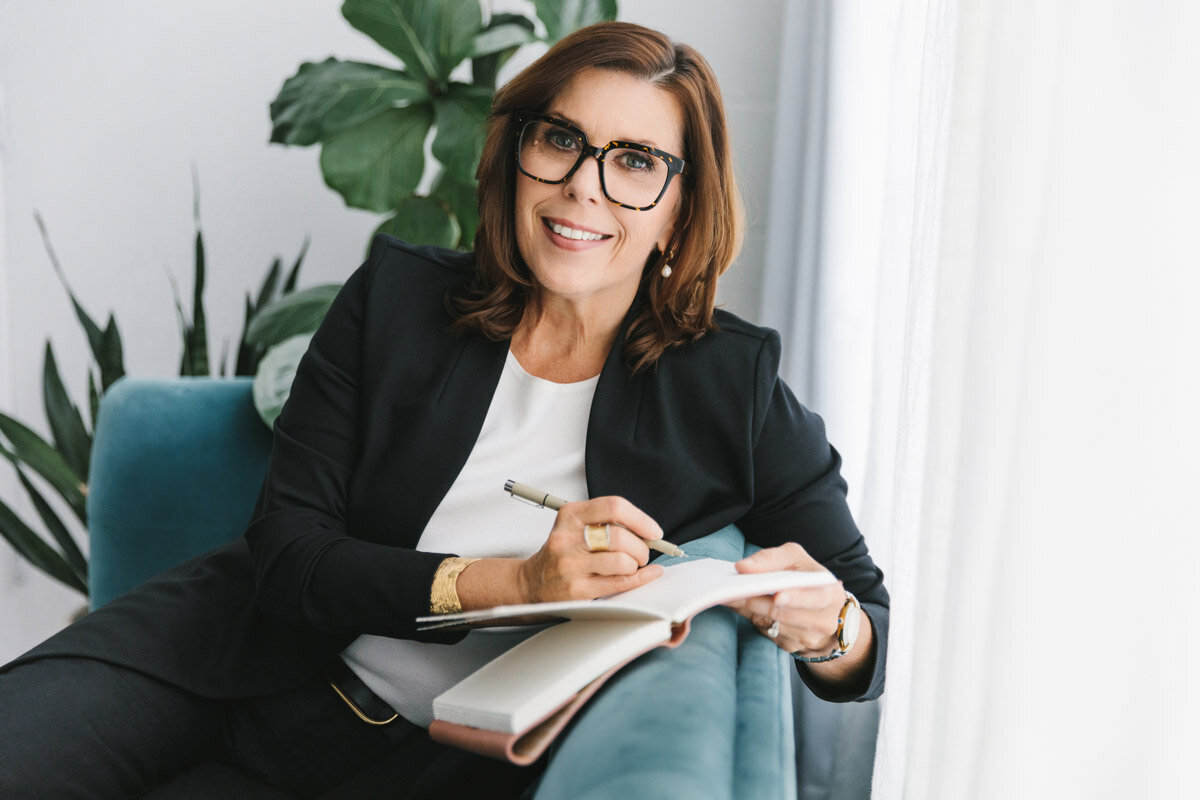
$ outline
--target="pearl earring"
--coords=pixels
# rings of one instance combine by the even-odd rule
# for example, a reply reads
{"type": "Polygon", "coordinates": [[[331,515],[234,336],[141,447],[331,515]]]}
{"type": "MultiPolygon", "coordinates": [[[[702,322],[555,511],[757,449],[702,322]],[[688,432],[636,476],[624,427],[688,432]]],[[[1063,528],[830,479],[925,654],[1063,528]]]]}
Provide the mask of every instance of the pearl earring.
{"type": "Polygon", "coordinates": [[[674,258],[675,250],[673,247],[665,258],[666,263],[664,265],[661,270],[661,274],[663,278],[669,278],[673,271],[669,262],[674,258]]]}

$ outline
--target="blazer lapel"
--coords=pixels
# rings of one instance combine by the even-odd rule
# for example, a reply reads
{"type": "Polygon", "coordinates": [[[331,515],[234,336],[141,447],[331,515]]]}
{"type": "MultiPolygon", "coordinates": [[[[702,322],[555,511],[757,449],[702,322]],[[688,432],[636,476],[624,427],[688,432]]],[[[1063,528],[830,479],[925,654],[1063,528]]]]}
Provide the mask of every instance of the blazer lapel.
{"type": "Polygon", "coordinates": [[[626,338],[625,332],[638,305],[636,301],[626,316],[600,375],[592,403],[586,436],[585,471],[590,498],[611,495],[623,496],[637,504],[641,494],[636,483],[622,466],[635,463],[638,419],[646,377],[644,372],[632,377],[622,358],[626,338]]]}
{"type": "MultiPolygon", "coordinates": [[[[447,365],[440,385],[432,385],[422,408],[398,408],[392,412],[404,418],[396,420],[396,428],[410,457],[396,459],[398,472],[389,476],[394,489],[381,499],[385,507],[381,510],[391,530],[404,532],[412,547],[464,466],[480,433],[502,372],[508,350],[508,341],[492,342],[477,336],[456,338],[444,354],[447,365]]],[[[437,355],[426,353],[426,358],[437,355]]]]}

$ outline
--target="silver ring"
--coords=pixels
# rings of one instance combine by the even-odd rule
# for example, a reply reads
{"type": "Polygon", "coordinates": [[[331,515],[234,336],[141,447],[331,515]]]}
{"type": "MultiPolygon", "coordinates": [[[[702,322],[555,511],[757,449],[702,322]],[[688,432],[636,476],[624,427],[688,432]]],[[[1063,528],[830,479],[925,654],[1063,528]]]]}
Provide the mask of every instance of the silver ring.
{"type": "Polygon", "coordinates": [[[587,550],[591,552],[603,552],[609,550],[610,542],[610,538],[609,525],[588,524],[584,526],[583,532],[584,538],[584,543],[587,550]]]}
{"type": "Polygon", "coordinates": [[[769,639],[775,639],[779,636],[780,630],[780,624],[778,620],[774,620],[764,633],[769,639]]]}

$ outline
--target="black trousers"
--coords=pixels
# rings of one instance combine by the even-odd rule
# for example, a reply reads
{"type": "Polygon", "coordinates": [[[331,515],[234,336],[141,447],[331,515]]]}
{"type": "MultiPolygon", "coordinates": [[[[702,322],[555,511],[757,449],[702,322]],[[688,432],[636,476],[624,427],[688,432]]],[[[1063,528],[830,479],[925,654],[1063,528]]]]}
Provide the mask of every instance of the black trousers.
{"type": "Polygon", "coordinates": [[[229,798],[275,800],[290,798],[374,798],[521,797],[541,773],[541,765],[521,768],[434,743],[424,730],[401,719],[380,728],[362,723],[321,677],[289,692],[243,700],[219,701],[199,697],[143,674],[89,659],[45,659],[0,672],[0,798],[103,799],[229,798]]]}

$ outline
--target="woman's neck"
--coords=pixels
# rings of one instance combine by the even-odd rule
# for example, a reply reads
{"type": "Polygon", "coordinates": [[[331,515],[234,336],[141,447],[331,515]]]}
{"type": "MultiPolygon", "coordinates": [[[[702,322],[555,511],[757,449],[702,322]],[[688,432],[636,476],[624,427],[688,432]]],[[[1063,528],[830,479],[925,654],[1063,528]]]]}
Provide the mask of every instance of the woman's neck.
{"type": "Polygon", "coordinates": [[[587,313],[572,304],[536,301],[530,303],[512,338],[511,350],[524,369],[531,374],[552,382],[565,383],[586,380],[600,373],[611,349],[624,316],[611,313],[587,313]]]}

